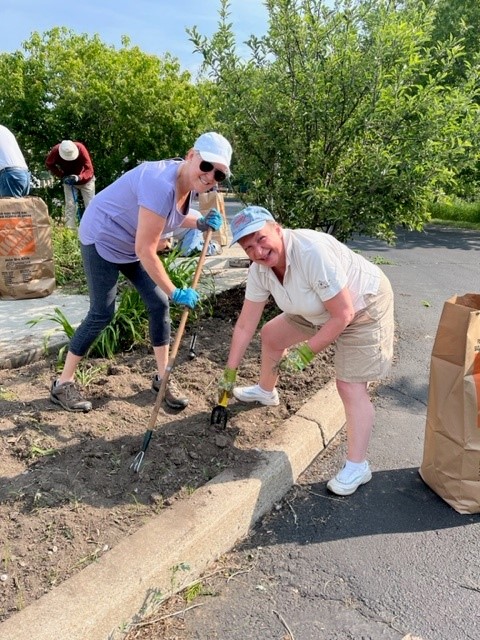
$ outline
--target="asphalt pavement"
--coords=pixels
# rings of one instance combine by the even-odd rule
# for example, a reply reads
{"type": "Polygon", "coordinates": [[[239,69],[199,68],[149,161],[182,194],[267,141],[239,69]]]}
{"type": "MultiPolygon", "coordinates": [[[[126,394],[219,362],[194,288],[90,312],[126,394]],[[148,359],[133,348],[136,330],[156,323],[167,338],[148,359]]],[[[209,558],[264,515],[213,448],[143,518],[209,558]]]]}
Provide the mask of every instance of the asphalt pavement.
{"type": "Polygon", "coordinates": [[[329,495],[324,484],[343,459],[344,445],[340,438],[321,453],[286,496],[281,506],[263,519],[227,561],[238,568],[237,578],[215,581],[216,597],[201,597],[195,601],[199,607],[185,614],[186,630],[179,635],[180,639],[269,640],[284,638],[299,640],[398,640],[417,636],[423,640],[478,640],[480,636],[480,515],[460,515],[425,485],[417,473],[422,461],[431,351],[443,304],[450,296],[479,291],[479,263],[480,233],[430,226],[422,233],[400,231],[395,247],[370,239],[359,239],[349,244],[379,264],[392,282],[395,295],[397,334],[396,357],[391,376],[375,391],[376,423],[369,456],[373,472],[373,480],[347,499],[329,495]]]}

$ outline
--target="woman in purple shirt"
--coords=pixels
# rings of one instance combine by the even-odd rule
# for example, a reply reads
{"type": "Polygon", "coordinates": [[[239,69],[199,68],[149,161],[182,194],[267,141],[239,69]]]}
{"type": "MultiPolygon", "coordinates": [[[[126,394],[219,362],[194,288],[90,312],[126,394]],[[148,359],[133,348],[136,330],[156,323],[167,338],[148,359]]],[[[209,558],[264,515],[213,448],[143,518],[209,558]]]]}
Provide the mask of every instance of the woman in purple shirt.
{"type": "MultiPolygon", "coordinates": [[[[190,288],[179,289],[174,286],[157,254],[158,246],[162,236],[180,227],[218,230],[222,223],[222,215],[214,209],[206,216],[199,217],[189,213],[192,192],[205,193],[228,176],[232,151],[229,142],[218,133],[210,132],[201,135],[187,154],[185,160],[175,159],[146,162],[127,172],[93,198],[82,217],[79,229],[82,256],[90,297],[90,310],[71,339],[63,371],[51,386],[50,400],[69,411],[90,411],[93,404],[84,398],[74,382],[76,367],[100,333],[114,316],[118,277],[121,272],[138,291],[148,309],[150,336],[158,369],[152,381],[152,390],[157,393],[168,362],[170,337],[169,299],[178,304],[194,308],[199,298],[197,292],[190,288]]],[[[182,409],[189,403],[170,375],[165,394],[165,401],[171,408],[182,409]]]]}

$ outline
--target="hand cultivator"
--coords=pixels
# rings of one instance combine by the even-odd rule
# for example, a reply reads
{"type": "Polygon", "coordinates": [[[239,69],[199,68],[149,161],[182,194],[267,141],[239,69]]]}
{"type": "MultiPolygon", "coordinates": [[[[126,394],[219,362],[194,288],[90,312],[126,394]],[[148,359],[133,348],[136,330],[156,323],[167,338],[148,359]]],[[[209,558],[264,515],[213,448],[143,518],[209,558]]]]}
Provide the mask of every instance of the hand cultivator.
{"type": "Polygon", "coordinates": [[[225,429],[227,425],[228,419],[228,412],[227,408],[228,404],[228,395],[227,391],[223,391],[218,403],[212,411],[211,416],[210,425],[221,425],[225,429]]]}

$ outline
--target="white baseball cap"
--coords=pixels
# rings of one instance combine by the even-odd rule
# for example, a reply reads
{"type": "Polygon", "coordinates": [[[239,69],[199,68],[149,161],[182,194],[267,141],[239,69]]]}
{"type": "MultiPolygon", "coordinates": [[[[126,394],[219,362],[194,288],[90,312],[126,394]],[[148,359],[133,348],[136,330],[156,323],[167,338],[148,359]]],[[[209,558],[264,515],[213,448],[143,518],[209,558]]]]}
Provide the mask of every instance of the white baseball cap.
{"type": "Polygon", "coordinates": [[[77,146],[73,141],[69,140],[63,140],[59,147],[59,154],[62,159],[67,161],[71,161],[76,160],[79,154],[79,150],[77,146]]]}
{"type": "Polygon", "coordinates": [[[227,139],[215,132],[207,132],[198,137],[194,144],[194,148],[200,155],[202,159],[212,163],[221,164],[229,169],[231,160],[232,150],[231,146],[227,139]]]}

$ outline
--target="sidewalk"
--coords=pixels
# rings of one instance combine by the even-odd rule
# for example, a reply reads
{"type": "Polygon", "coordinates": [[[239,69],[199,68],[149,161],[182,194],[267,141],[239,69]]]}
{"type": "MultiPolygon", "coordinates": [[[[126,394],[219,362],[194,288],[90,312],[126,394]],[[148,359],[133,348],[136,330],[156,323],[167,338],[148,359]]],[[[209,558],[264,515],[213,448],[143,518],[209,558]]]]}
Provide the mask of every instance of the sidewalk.
{"type": "MultiPolygon", "coordinates": [[[[65,315],[72,326],[76,328],[88,311],[89,300],[87,295],[64,294],[61,290],[56,290],[47,297],[21,300],[0,300],[0,368],[16,368],[37,360],[43,357],[46,351],[53,352],[67,344],[68,340],[59,324],[49,318],[54,317],[57,308],[65,315]],[[43,320],[34,326],[28,325],[29,320],[39,319],[43,320]]],[[[247,268],[230,267],[230,264],[244,264],[245,255],[239,245],[232,247],[225,246],[221,255],[206,257],[204,272],[215,275],[215,285],[217,294],[241,283],[246,279],[247,268]]]]}

